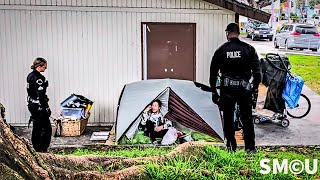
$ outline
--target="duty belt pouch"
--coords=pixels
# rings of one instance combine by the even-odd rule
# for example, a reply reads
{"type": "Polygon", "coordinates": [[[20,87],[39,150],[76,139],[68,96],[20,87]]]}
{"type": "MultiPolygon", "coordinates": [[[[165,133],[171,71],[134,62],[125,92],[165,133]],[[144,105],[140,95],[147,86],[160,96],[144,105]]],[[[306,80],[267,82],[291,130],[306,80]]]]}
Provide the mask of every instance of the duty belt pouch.
{"type": "Polygon", "coordinates": [[[226,87],[235,88],[235,89],[251,91],[251,83],[242,79],[236,79],[228,77],[224,77],[222,78],[223,86],[226,87]]]}

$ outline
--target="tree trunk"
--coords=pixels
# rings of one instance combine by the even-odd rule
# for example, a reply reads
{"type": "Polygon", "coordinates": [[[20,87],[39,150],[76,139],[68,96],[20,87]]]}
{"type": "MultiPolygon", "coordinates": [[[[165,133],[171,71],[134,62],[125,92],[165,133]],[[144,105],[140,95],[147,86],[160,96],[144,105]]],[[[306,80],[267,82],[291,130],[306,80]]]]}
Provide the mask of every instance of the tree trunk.
{"type": "Polygon", "coordinates": [[[135,179],[143,177],[144,173],[140,170],[142,166],[135,166],[138,162],[129,161],[129,163],[124,163],[121,170],[118,166],[109,172],[98,172],[103,168],[113,167],[113,164],[120,166],[122,161],[126,158],[118,157],[86,156],[77,157],[75,156],[64,156],[45,153],[37,153],[29,143],[27,140],[18,136],[12,132],[9,125],[0,116],[0,179],[24,179],[33,180],[44,179],[48,180],[51,179],[70,179],[74,180],[81,179],[86,180],[99,179],[135,179]],[[129,166],[133,165],[133,167],[129,166]]]}
{"type": "Polygon", "coordinates": [[[30,145],[27,140],[19,137],[12,132],[9,125],[0,117],[0,175],[0,179],[8,179],[5,177],[10,177],[10,179],[21,179],[21,178],[33,180],[34,179],[55,179],[51,168],[46,165],[41,157],[35,151],[30,145]]]}

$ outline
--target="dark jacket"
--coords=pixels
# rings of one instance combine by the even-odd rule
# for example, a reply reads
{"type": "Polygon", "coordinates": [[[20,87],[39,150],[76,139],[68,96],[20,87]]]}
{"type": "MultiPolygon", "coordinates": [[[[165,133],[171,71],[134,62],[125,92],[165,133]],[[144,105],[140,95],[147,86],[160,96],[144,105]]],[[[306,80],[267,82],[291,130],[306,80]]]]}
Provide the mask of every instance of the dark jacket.
{"type": "Polygon", "coordinates": [[[216,92],[216,86],[217,76],[220,69],[221,76],[226,76],[235,79],[242,79],[248,82],[253,75],[253,89],[257,89],[261,81],[260,66],[260,62],[257,54],[254,48],[250,45],[246,43],[241,41],[237,38],[232,38],[217,49],[212,59],[210,70],[210,77],[209,79],[211,88],[213,92],[216,92]]]}
{"type": "Polygon", "coordinates": [[[48,83],[43,75],[39,72],[35,70],[34,70],[27,76],[27,80],[28,86],[27,84],[28,102],[30,103],[34,103],[39,102],[41,107],[47,108],[48,107],[48,102],[49,100],[46,94],[46,90],[48,86],[48,83]]]}

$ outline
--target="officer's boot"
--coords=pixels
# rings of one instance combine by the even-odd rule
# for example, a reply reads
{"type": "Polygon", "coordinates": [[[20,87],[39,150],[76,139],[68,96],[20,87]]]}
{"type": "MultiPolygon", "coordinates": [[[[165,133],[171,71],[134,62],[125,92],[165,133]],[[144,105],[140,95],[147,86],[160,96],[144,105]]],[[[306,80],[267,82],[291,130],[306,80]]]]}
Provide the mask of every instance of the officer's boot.
{"type": "Polygon", "coordinates": [[[237,144],[235,138],[231,138],[233,139],[227,140],[227,144],[226,145],[229,152],[236,152],[237,146],[237,144]]]}

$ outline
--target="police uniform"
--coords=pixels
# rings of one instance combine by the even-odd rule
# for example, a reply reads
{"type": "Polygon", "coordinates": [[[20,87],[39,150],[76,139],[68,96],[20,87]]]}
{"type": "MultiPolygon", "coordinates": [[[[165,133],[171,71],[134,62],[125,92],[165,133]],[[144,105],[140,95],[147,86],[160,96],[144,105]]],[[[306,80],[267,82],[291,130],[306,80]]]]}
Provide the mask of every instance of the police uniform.
{"type": "Polygon", "coordinates": [[[218,104],[223,112],[224,126],[224,133],[227,140],[227,147],[234,151],[235,151],[237,146],[235,138],[234,114],[236,102],[239,106],[240,110],[240,115],[243,125],[243,129],[245,145],[245,149],[250,151],[255,149],[255,139],[254,127],[252,119],[252,94],[253,92],[257,93],[259,84],[261,79],[259,60],[255,49],[250,45],[241,41],[237,38],[228,38],[230,40],[217,49],[213,57],[210,68],[210,83],[213,93],[213,102],[217,94],[216,85],[218,73],[220,70],[221,78],[220,100],[219,100],[218,104]],[[249,81],[253,75],[253,82],[249,83],[249,81]]]}
{"type": "Polygon", "coordinates": [[[28,83],[27,87],[28,99],[27,97],[28,103],[28,108],[31,114],[29,124],[32,120],[33,124],[32,136],[31,138],[34,149],[38,152],[46,152],[50,144],[52,131],[51,124],[49,119],[51,112],[48,103],[49,100],[46,94],[46,90],[48,86],[48,83],[45,78],[39,71],[33,70],[27,77],[27,83],[28,83]]]}

